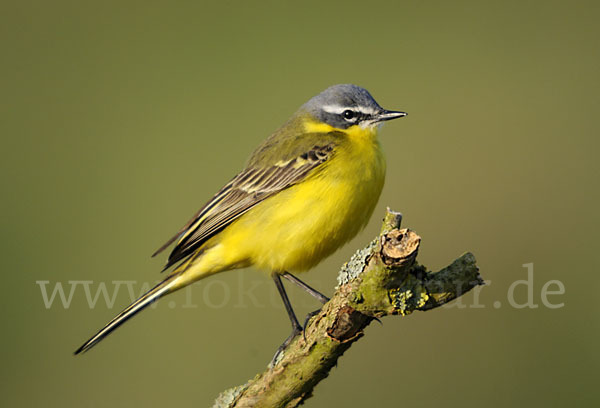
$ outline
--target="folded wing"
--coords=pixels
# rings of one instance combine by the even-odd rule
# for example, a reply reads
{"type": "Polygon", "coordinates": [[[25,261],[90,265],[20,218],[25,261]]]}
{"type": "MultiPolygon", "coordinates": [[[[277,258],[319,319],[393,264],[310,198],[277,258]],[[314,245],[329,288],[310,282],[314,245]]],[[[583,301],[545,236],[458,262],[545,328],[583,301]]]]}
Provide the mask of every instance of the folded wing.
{"type": "Polygon", "coordinates": [[[256,166],[250,166],[240,173],[226,185],[203,207],[195,215],[180,231],[153,254],[154,256],[162,251],[177,239],[176,244],[168,259],[165,269],[188,257],[201,247],[205,242],[214,236],[239,217],[267,198],[305,179],[320,169],[333,156],[334,150],[332,143],[322,146],[315,146],[306,152],[292,159],[278,162],[272,165],[262,167],[256,166]]]}

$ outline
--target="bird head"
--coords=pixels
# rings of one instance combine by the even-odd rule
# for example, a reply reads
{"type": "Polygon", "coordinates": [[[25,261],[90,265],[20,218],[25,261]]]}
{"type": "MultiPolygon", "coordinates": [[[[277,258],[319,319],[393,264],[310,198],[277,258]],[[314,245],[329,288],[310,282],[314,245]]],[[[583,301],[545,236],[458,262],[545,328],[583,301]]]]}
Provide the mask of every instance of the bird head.
{"type": "Polygon", "coordinates": [[[301,110],[305,111],[317,121],[338,129],[347,129],[353,126],[359,126],[363,128],[370,128],[380,124],[385,121],[407,116],[405,112],[385,110],[374,99],[367,90],[358,86],[350,84],[338,84],[330,87],[314,97],[302,106],[301,110]]]}

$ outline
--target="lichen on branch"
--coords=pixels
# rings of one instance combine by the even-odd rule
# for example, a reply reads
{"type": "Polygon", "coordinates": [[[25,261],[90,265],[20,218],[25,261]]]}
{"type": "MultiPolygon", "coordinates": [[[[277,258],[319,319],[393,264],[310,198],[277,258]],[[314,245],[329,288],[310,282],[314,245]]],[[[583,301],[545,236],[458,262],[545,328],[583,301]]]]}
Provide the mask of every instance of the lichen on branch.
{"type": "Polygon", "coordinates": [[[315,385],[326,377],[341,355],[357,340],[363,336],[364,329],[372,320],[391,315],[407,316],[416,310],[425,311],[440,306],[483,284],[474,257],[471,253],[465,253],[445,268],[434,273],[416,262],[421,239],[416,233],[408,229],[400,229],[402,218],[401,214],[388,209],[379,236],[362,250],[357,251],[347,263],[343,265],[338,276],[338,285],[332,298],[307,324],[305,336],[298,336],[279,357],[275,364],[243,385],[224,391],[216,400],[212,408],[255,407],[295,407],[311,396],[315,385]]]}

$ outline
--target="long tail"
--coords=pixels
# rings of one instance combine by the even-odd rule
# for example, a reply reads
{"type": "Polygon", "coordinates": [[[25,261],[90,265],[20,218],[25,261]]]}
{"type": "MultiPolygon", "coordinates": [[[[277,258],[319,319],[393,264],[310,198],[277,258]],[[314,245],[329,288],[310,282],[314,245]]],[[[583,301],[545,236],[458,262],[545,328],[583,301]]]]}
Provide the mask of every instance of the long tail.
{"type": "Polygon", "coordinates": [[[90,349],[126,321],[161,297],[173,291],[179,274],[175,274],[168,277],[150,290],[138,299],[114,318],[97,333],[73,353],[76,355],[87,351],[90,349]]]}

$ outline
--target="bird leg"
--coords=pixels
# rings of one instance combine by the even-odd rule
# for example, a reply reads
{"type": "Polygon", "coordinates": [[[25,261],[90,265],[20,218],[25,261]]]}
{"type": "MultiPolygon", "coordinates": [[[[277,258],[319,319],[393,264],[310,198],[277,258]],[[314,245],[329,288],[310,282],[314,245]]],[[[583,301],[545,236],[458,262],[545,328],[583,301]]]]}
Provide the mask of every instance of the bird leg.
{"type": "Polygon", "coordinates": [[[327,303],[330,299],[321,293],[311,287],[293,275],[288,272],[284,272],[281,276],[298,286],[307,292],[318,300],[323,304],[327,303]]]}
{"type": "Polygon", "coordinates": [[[294,312],[284,287],[281,281],[279,274],[273,272],[272,277],[282,299],[290,320],[292,325],[292,332],[284,342],[280,345],[272,359],[271,364],[273,366],[275,366],[276,361],[279,356],[284,349],[289,345],[296,336],[302,332],[302,329],[294,312]]]}
{"type": "MultiPolygon", "coordinates": [[[[323,304],[327,303],[330,299],[321,293],[311,287],[293,275],[288,272],[283,272],[282,276],[291,282],[303,289],[318,300],[323,304]]],[[[305,319],[302,330],[303,334],[303,337],[306,341],[306,328],[308,323],[310,319],[319,313],[321,309],[319,309],[312,312],[308,313],[305,319]]]]}
{"type": "MultiPolygon", "coordinates": [[[[285,278],[303,289],[322,303],[324,304],[328,302],[330,299],[305,283],[290,273],[285,271],[281,276],[285,278]]],[[[308,313],[305,319],[303,326],[303,332],[304,338],[306,341],[305,333],[307,325],[310,319],[319,313],[322,309],[319,309],[312,312],[308,313]]],[[[376,317],[372,318],[381,324],[381,320],[376,317]]]]}

